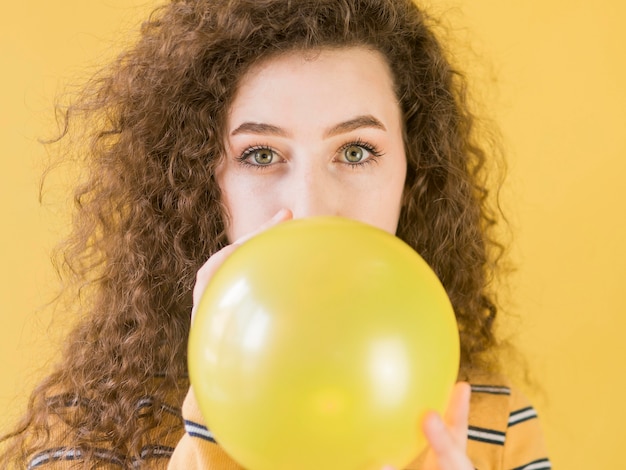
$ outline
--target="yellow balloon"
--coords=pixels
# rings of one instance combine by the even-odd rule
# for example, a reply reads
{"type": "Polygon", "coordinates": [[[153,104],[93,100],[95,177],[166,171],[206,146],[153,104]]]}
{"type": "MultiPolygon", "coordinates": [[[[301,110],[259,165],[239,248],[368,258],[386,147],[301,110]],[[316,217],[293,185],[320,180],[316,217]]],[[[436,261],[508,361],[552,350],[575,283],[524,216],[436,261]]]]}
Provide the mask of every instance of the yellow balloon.
{"type": "Polygon", "coordinates": [[[208,426],[216,440],[230,456],[248,470],[379,470],[386,463],[402,468],[420,453],[425,443],[419,424],[426,409],[443,411],[459,369],[459,337],[454,313],[442,285],[423,259],[401,240],[375,227],[340,218],[326,217],[289,221],[262,233],[240,246],[214,276],[200,302],[190,336],[188,356],[191,383],[208,426]]]}

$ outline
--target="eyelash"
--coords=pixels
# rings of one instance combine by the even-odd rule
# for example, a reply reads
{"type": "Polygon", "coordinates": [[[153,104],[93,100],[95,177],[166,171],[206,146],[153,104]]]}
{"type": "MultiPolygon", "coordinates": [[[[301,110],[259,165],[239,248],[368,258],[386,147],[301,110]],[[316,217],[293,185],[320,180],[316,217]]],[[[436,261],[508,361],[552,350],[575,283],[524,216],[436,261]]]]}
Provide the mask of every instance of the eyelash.
{"type": "MultiPolygon", "coordinates": [[[[339,154],[352,146],[357,146],[362,148],[371,154],[370,157],[363,161],[354,163],[342,162],[348,166],[354,168],[362,167],[369,164],[374,163],[382,156],[385,155],[377,147],[359,138],[353,141],[349,141],[341,146],[338,150],[339,154]]],[[[241,164],[259,170],[263,170],[272,165],[262,165],[251,163],[247,160],[257,151],[260,150],[269,149],[275,154],[277,154],[276,150],[270,145],[264,144],[256,144],[245,149],[239,157],[235,159],[241,164]]]]}
{"type": "Polygon", "coordinates": [[[276,153],[275,149],[269,145],[263,144],[256,144],[245,149],[239,157],[236,157],[236,159],[240,164],[244,166],[251,167],[258,170],[263,170],[272,165],[260,165],[251,163],[247,161],[249,157],[253,155],[256,151],[265,149],[269,149],[274,153],[276,153]]]}
{"type": "Polygon", "coordinates": [[[353,163],[341,162],[354,169],[359,167],[363,167],[369,164],[376,163],[378,159],[385,154],[382,152],[374,145],[364,141],[359,138],[359,139],[347,143],[340,147],[339,152],[342,152],[352,146],[357,146],[363,148],[371,154],[370,157],[363,161],[353,163]]]}

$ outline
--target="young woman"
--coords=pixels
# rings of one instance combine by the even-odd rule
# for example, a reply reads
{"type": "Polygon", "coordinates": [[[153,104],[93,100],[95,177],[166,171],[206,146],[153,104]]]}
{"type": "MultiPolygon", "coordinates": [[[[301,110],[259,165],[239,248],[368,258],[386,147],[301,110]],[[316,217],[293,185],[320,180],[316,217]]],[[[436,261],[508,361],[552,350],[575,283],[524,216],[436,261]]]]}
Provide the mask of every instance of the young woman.
{"type": "Polygon", "coordinates": [[[450,65],[424,14],[409,0],[175,0],[156,11],[143,26],[141,39],[89,85],[81,100],[66,111],[67,132],[77,122],[86,123],[91,141],[83,157],[90,174],[76,192],[78,216],[74,233],[66,245],[65,264],[81,290],[81,320],[71,334],[60,365],[34,392],[25,418],[5,442],[3,468],[240,468],[213,440],[197,408],[186,371],[186,344],[193,305],[221,262],[245,239],[259,230],[288,219],[321,215],[337,215],[362,221],[396,234],[423,256],[439,276],[455,308],[461,336],[461,369],[458,384],[444,419],[430,413],[422,424],[431,447],[406,468],[415,469],[550,469],[534,409],[500,376],[494,325],[497,309],[488,288],[500,246],[489,233],[497,217],[489,208],[483,166],[489,156],[477,140],[465,100],[463,79],[450,65]]]}

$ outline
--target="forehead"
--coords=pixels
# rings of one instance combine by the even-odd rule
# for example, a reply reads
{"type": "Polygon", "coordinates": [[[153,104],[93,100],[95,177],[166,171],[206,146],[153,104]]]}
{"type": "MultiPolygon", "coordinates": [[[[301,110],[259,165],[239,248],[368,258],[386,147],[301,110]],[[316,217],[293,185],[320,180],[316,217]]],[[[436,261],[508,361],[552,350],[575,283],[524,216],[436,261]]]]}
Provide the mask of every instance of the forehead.
{"type": "Polygon", "coordinates": [[[346,112],[359,113],[372,112],[389,108],[398,109],[391,70],[385,58],[380,52],[363,47],[347,47],[306,51],[293,51],[264,59],[250,68],[244,75],[239,82],[229,114],[229,124],[233,125],[239,115],[256,114],[270,115],[279,109],[288,113],[328,113],[346,107],[346,112]]]}

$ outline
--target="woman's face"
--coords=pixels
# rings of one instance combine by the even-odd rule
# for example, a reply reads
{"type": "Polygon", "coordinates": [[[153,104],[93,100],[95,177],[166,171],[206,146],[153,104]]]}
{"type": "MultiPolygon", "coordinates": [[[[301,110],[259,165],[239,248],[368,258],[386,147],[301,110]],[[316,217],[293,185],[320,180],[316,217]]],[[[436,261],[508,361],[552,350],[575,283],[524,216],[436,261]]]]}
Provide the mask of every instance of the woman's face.
{"type": "Polygon", "coordinates": [[[394,234],[397,227],[406,173],[406,161],[403,143],[401,112],[393,90],[391,73],[381,54],[364,48],[355,47],[332,50],[322,50],[317,54],[292,53],[269,59],[252,68],[242,79],[227,120],[226,157],[217,169],[217,178],[230,219],[227,229],[229,240],[233,241],[256,229],[283,208],[291,210],[295,218],[335,215],[366,222],[394,234]]]}

